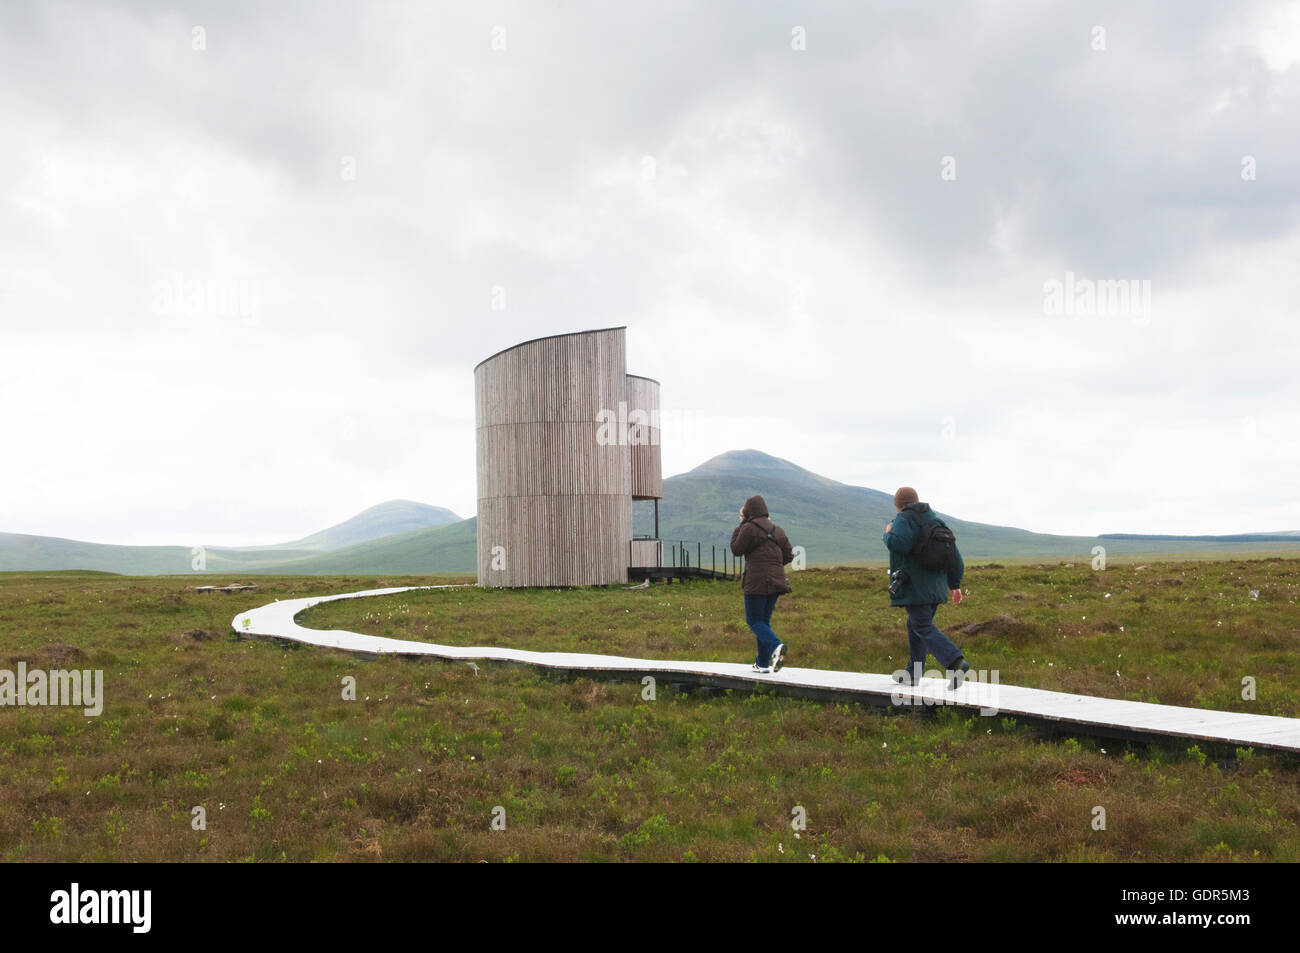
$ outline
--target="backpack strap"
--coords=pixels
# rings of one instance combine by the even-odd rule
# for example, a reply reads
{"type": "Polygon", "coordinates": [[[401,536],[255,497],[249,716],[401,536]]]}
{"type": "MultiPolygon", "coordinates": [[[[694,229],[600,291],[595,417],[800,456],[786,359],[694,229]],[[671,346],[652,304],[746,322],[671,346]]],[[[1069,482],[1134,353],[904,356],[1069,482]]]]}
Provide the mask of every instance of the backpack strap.
{"type": "Polygon", "coordinates": [[[766,541],[770,541],[776,544],[780,549],[780,545],[775,536],[774,531],[769,531],[757,526],[757,525],[752,519],[750,522],[762,533],[764,534],[766,541]]]}

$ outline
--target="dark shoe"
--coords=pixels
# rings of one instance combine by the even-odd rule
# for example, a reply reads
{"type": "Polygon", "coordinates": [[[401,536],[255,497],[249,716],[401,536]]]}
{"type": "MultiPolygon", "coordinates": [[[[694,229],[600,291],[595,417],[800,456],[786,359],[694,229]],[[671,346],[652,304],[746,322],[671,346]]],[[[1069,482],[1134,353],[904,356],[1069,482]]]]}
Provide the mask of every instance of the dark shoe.
{"type": "Polygon", "coordinates": [[[779,671],[783,663],[786,650],[784,643],[779,643],[773,652],[770,661],[770,668],[773,673],[779,671]]]}
{"type": "Polygon", "coordinates": [[[954,664],[950,670],[951,676],[949,683],[949,689],[955,690],[960,687],[964,682],[965,675],[970,669],[969,663],[961,656],[954,664]]]}

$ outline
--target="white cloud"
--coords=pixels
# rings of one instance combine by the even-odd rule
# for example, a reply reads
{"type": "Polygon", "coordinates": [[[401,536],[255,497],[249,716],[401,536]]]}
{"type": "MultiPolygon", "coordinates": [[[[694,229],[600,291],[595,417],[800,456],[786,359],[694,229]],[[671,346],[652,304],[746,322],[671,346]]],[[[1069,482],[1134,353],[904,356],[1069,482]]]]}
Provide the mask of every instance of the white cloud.
{"type": "Polygon", "coordinates": [[[1056,532],[1228,532],[1299,527],[1295,428],[1300,177],[1295,171],[1295,4],[1255,4],[1241,13],[1169,3],[1107,16],[1108,51],[1088,48],[1094,14],[1071,6],[962,13],[809,11],[807,51],[793,53],[782,11],[670,4],[631,18],[601,5],[540,13],[529,4],[429,13],[401,5],[202,8],[13,5],[0,48],[0,399],[10,456],[0,471],[0,530],[126,542],[268,543],[306,534],[390,497],[412,498],[471,514],[475,504],[471,367],[494,351],[540,335],[628,324],[629,369],[663,381],[667,475],[728,449],[757,447],[834,478],[889,491],[904,481],[924,488],[938,507],[967,518],[1056,532]],[[1043,283],[1066,275],[1151,281],[1151,321],[1043,314],[1043,283]],[[155,307],[159,288],[175,282],[215,296],[171,311],[155,307]],[[507,51],[489,49],[492,25],[508,26],[507,51]],[[190,26],[204,22],[208,50],[190,49],[190,26]],[[940,157],[957,156],[958,180],[940,179],[940,157]],[[1259,180],[1241,180],[1242,155],[1257,157],[1259,180]],[[913,378],[929,354],[937,372],[925,386],[913,378]]]}

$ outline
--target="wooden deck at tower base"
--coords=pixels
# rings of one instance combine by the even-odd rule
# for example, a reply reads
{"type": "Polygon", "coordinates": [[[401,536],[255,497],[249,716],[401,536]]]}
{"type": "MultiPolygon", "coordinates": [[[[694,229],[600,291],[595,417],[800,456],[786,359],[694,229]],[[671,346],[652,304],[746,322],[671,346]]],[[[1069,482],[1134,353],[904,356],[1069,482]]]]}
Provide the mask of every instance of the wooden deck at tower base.
{"type": "Polygon", "coordinates": [[[738,576],[723,571],[692,566],[649,566],[637,567],[628,568],[629,579],[634,581],[651,580],[659,580],[671,583],[673,580],[700,579],[735,580],[738,576]]]}

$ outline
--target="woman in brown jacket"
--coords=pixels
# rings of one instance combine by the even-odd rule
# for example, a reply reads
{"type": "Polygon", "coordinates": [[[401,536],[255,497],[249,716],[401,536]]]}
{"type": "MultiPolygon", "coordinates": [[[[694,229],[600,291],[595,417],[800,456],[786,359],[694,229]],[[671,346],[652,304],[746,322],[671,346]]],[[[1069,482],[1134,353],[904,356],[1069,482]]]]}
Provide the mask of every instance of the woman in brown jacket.
{"type": "Polygon", "coordinates": [[[793,549],[784,531],[770,520],[763,496],[755,495],[750,498],[740,510],[741,522],[732,535],[731,550],[734,555],[747,557],[742,578],[746,620],[757,640],[757,657],[752,670],[762,673],[771,673],[780,670],[786,655],[786,646],[777,638],[770,625],[772,615],[778,596],[792,592],[783,567],[793,561],[793,549]]]}

